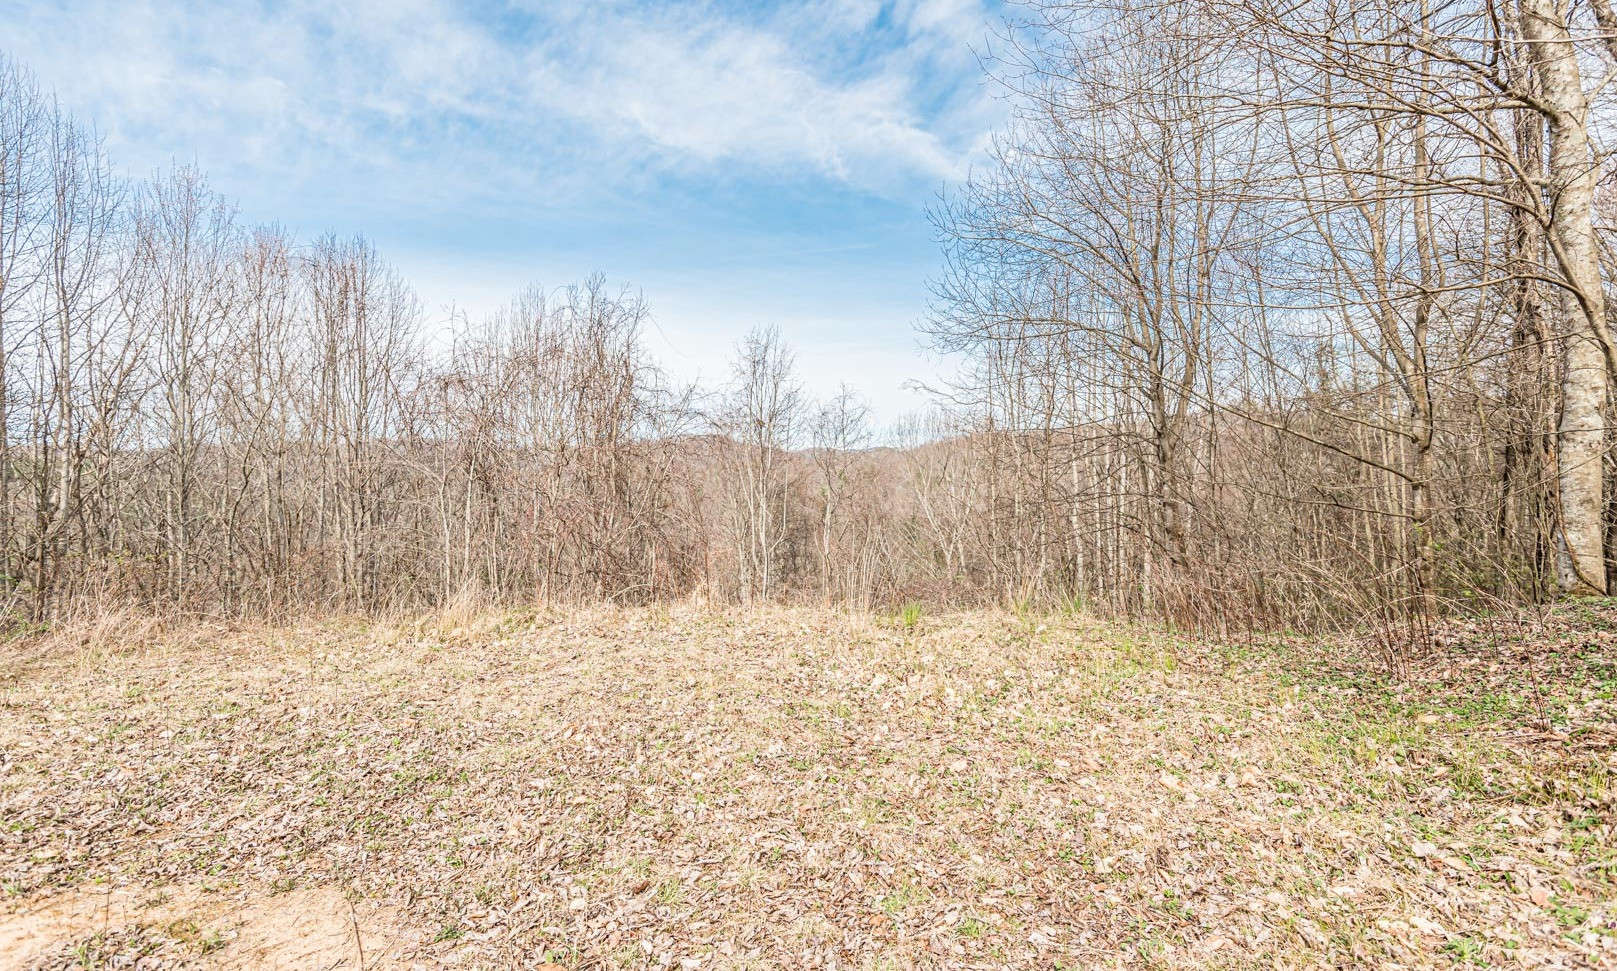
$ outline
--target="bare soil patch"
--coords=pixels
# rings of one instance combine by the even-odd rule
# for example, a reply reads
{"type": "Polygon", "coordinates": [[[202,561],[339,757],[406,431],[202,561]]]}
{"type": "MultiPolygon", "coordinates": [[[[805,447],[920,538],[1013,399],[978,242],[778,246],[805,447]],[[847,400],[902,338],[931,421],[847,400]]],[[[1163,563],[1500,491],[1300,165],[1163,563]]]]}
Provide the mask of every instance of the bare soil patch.
{"type": "Polygon", "coordinates": [[[163,967],[197,965],[234,968],[356,968],[399,961],[405,944],[397,935],[395,915],[371,906],[358,907],[335,889],[314,888],[269,895],[215,892],[203,888],[174,886],[156,892],[107,886],[78,888],[25,901],[13,901],[0,916],[0,951],[8,965],[41,969],[97,967],[163,967]]]}

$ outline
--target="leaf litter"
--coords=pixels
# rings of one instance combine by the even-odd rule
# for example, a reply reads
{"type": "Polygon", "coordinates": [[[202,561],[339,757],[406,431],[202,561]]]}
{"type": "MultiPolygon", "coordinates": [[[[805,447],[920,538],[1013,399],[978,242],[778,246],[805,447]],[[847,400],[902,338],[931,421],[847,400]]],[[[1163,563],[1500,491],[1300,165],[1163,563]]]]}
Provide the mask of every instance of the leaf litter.
{"type": "Polygon", "coordinates": [[[409,623],[341,621],[282,628],[176,630],[81,647],[64,638],[12,651],[0,665],[0,964],[22,967],[888,967],[1611,966],[1617,962],[1613,814],[1617,609],[1586,605],[1515,621],[1454,623],[1396,678],[1384,673],[1370,645],[1289,637],[1215,643],[1075,617],[1029,619],[991,610],[928,617],[916,625],[813,608],[726,612],[696,607],[587,608],[409,623]]]}

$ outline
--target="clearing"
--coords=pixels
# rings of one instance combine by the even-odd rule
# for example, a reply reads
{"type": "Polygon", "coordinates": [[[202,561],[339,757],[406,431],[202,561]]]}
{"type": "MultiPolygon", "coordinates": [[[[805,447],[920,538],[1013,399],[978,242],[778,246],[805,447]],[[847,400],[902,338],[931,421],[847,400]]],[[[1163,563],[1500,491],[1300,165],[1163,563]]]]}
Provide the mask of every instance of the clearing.
{"type": "Polygon", "coordinates": [[[1617,965],[1613,773],[1617,771],[1617,607],[1583,605],[1444,627],[1438,647],[1395,679],[1354,642],[1281,637],[1221,644],[1072,617],[972,611],[905,622],[822,610],[587,609],[387,623],[334,621],[294,628],[162,628],[127,617],[5,646],[0,671],[0,965],[23,967],[378,967],[443,966],[675,967],[1510,966],[1592,967],[1617,965]]]}

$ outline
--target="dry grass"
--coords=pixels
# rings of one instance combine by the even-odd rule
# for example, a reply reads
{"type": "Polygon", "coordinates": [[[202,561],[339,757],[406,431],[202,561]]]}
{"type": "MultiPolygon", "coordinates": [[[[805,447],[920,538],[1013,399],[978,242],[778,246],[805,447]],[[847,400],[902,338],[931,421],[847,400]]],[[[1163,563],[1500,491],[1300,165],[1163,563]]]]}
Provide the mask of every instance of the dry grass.
{"type": "Polygon", "coordinates": [[[323,965],[470,965],[552,962],[563,967],[1446,966],[1461,964],[1592,967],[1617,959],[1612,778],[1617,609],[1575,608],[1528,627],[1479,624],[1447,630],[1443,653],[1390,682],[1346,644],[1196,644],[1075,619],[984,613],[882,620],[800,609],[726,615],[692,608],[502,616],[462,609],[420,624],[326,623],[293,630],[160,630],[134,621],[8,649],[0,668],[1,941],[21,966],[305,965],[264,930],[321,914],[301,944],[324,934],[323,965]]]}

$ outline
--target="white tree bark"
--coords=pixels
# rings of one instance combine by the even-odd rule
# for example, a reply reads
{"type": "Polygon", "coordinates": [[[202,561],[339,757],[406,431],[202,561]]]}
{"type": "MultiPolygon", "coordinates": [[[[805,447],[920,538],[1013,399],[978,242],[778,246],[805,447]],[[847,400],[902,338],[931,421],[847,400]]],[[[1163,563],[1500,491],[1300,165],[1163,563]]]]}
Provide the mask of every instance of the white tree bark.
{"type": "Polygon", "coordinates": [[[1557,574],[1562,592],[1604,594],[1607,586],[1603,547],[1603,475],[1604,412],[1610,378],[1610,338],[1604,331],[1605,308],[1599,269],[1599,253],[1592,215],[1596,177],[1588,130],[1589,106],[1562,0],[1522,0],[1522,29],[1538,79],[1541,104],[1549,123],[1549,183],[1552,193],[1550,239],[1565,280],[1559,299],[1559,332],[1565,336],[1562,406],[1558,435],[1559,532],[1557,574]]]}

